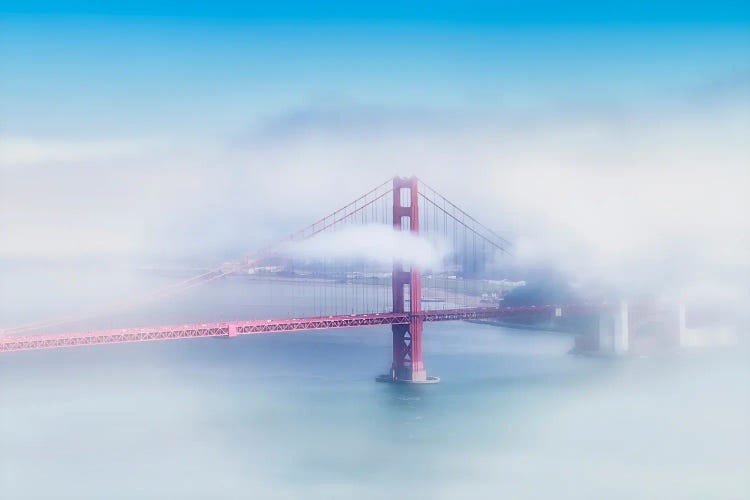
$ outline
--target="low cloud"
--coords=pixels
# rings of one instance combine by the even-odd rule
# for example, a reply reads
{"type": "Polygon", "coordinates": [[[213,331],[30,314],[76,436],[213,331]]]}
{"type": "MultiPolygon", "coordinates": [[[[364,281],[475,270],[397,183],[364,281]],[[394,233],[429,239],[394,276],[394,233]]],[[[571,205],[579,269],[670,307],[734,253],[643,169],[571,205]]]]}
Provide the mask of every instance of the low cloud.
{"type": "Polygon", "coordinates": [[[322,234],[304,241],[291,243],[285,247],[285,253],[295,258],[312,260],[335,259],[362,259],[388,269],[394,259],[425,269],[440,269],[444,260],[450,250],[447,244],[428,240],[405,231],[397,231],[386,225],[371,224],[363,226],[346,226],[339,230],[322,234]]]}
{"type": "Polygon", "coordinates": [[[238,136],[234,144],[240,146],[247,144],[256,144],[271,141],[287,141],[315,137],[381,138],[398,134],[412,134],[419,131],[435,131],[443,129],[454,129],[459,122],[464,122],[469,118],[464,114],[456,111],[421,108],[408,108],[373,106],[367,106],[360,103],[333,100],[329,102],[310,104],[265,118],[247,132],[238,136]]]}
{"type": "MultiPolygon", "coordinates": [[[[585,283],[603,282],[633,290],[715,289],[718,285],[734,291],[750,280],[750,198],[750,145],[750,104],[739,98],[727,102],[703,101],[697,107],[688,102],[611,113],[559,111],[474,116],[436,111],[431,114],[397,112],[388,118],[389,110],[355,113],[357,134],[346,132],[352,120],[329,120],[339,112],[331,105],[322,113],[306,108],[281,114],[238,142],[236,137],[214,142],[171,141],[134,152],[116,140],[85,152],[74,147],[60,147],[60,158],[77,160],[50,164],[52,153],[4,154],[0,206],[0,255],[57,255],[121,250],[165,257],[193,256],[207,265],[254,250],[330,212],[392,176],[416,174],[474,216],[515,243],[514,255],[523,265],[558,269],[585,283]]],[[[333,235],[307,248],[312,253],[336,248],[375,258],[412,248],[384,228],[366,228],[364,248],[346,248],[356,237],[333,235]]],[[[347,116],[345,103],[339,115],[347,116]]]]}
{"type": "Polygon", "coordinates": [[[22,167],[55,164],[70,164],[79,162],[106,161],[139,155],[149,145],[143,141],[124,140],[92,141],[30,138],[26,137],[0,137],[0,167],[22,167]]]}

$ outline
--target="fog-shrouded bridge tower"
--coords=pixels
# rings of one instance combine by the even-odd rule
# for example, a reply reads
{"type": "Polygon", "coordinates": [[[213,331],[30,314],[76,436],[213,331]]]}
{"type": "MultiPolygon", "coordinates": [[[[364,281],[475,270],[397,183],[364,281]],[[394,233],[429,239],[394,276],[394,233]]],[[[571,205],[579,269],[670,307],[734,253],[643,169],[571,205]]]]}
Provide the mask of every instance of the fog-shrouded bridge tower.
{"type": "MultiPolygon", "coordinates": [[[[390,373],[378,377],[378,381],[402,383],[436,383],[440,378],[427,376],[422,357],[422,337],[423,331],[421,274],[416,263],[402,261],[395,259],[393,263],[392,278],[392,300],[394,313],[408,312],[409,324],[392,324],[393,358],[390,373]]],[[[416,177],[407,178],[393,177],[393,226],[395,231],[410,231],[414,236],[419,236],[419,226],[418,181],[416,177]]]]}

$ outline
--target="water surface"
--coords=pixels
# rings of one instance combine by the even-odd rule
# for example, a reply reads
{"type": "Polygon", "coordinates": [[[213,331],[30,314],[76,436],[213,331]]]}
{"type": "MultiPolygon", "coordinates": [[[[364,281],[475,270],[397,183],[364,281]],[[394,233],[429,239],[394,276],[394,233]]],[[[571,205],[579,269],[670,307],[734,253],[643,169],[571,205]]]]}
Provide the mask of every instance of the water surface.
{"type": "MultiPolygon", "coordinates": [[[[443,379],[437,386],[413,387],[375,383],[374,377],[388,368],[391,336],[384,327],[319,332],[173,341],[5,354],[0,357],[0,498],[290,498],[336,499],[402,497],[434,499],[467,497],[488,498],[733,498],[750,498],[750,363],[747,349],[704,351],[618,361],[569,356],[570,336],[457,322],[426,325],[425,356],[428,372],[443,379]]],[[[237,314],[236,283],[228,281],[215,287],[216,300],[203,302],[206,315],[237,314]]]]}

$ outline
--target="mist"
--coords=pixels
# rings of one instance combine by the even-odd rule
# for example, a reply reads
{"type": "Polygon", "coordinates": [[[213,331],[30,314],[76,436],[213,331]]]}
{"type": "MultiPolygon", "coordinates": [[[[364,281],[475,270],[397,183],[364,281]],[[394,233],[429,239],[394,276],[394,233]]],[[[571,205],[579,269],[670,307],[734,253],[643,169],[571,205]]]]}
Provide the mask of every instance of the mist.
{"type": "Polygon", "coordinates": [[[371,224],[363,226],[348,226],[307,240],[288,244],[280,251],[294,258],[320,261],[325,259],[344,260],[364,260],[386,269],[395,261],[417,266],[421,269],[437,269],[442,268],[443,261],[450,251],[448,243],[444,241],[430,240],[405,231],[395,231],[392,226],[380,224],[371,224]]]}
{"type": "MultiPolygon", "coordinates": [[[[595,109],[584,112],[550,108],[545,112],[494,114],[411,111],[408,129],[388,117],[407,113],[390,109],[356,114],[356,104],[307,108],[303,123],[286,112],[273,120],[261,119],[243,135],[207,138],[199,141],[149,139],[100,143],[69,141],[68,147],[45,139],[3,137],[0,153],[3,174],[0,254],[5,258],[30,257],[47,258],[102,254],[162,260],[185,259],[208,265],[255,250],[329,212],[391,176],[415,174],[515,244],[514,256],[523,266],[562,269],[570,278],[587,283],[599,282],[635,292],[694,294],[696,289],[721,287],[740,297],[750,276],[747,256],[750,251],[749,189],[748,103],[741,91],[715,99],[705,97],[640,109],[595,109]]],[[[369,243],[360,249],[366,256],[377,253],[369,243]]]]}

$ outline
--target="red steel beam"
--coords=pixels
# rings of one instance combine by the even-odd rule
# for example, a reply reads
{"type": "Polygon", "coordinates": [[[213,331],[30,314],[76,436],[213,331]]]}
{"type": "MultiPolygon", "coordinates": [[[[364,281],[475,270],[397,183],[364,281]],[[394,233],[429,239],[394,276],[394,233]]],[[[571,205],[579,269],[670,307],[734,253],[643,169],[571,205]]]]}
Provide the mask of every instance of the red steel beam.
{"type": "MultiPolygon", "coordinates": [[[[294,319],[276,319],[230,322],[109,330],[51,335],[0,337],[0,352],[59,348],[90,345],[112,344],[177,339],[211,337],[229,337],[254,334],[389,325],[408,325],[412,316],[407,312],[394,313],[330,316],[294,319]]],[[[558,308],[563,315],[578,314],[588,314],[598,311],[597,306],[566,306],[547,305],[541,306],[506,307],[498,308],[467,308],[461,309],[421,311],[418,315],[425,321],[446,321],[501,318],[522,318],[544,317],[555,313],[558,308]]]]}

